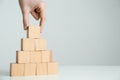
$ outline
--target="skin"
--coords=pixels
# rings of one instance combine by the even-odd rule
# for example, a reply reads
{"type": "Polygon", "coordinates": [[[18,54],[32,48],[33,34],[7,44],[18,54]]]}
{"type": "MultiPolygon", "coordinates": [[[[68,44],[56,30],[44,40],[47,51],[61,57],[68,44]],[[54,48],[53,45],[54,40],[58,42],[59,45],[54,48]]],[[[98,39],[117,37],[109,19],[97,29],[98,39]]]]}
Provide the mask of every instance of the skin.
{"type": "Polygon", "coordinates": [[[45,22],[45,16],[46,18],[45,13],[45,3],[40,0],[19,0],[20,7],[22,12],[23,18],[24,31],[25,30],[27,30],[29,25],[29,14],[30,14],[37,20],[41,19],[40,20],[40,24],[39,24],[41,32],[42,32],[43,26],[45,22]]]}

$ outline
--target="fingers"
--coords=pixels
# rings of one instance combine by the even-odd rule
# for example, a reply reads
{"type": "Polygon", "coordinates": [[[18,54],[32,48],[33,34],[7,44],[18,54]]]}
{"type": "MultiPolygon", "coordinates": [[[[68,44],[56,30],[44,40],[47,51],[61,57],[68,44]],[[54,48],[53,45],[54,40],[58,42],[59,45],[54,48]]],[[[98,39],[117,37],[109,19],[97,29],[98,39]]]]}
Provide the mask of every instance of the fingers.
{"type": "Polygon", "coordinates": [[[38,15],[40,14],[34,11],[32,11],[31,14],[36,20],[39,20],[40,16],[38,15]]]}
{"type": "Polygon", "coordinates": [[[29,8],[26,8],[25,4],[25,0],[19,0],[19,4],[22,12],[23,18],[23,22],[24,30],[27,30],[28,28],[28,24],[29,26],[28,21],[28,11],[27,13],[28,9],[29,8]]]}
{"type": "Polygon", "coordinates": [[[29,13],[28,12],[24,12],[23,15],[23,20],[24,30],[27,30],[29,25],[29,16],[28,18],[29,13]]]}
{"type": "Polygon", "coordinates": [[[43,26],[45,22],[46,18],[45,11],[45,3],[42,3],[40,7],[40,24],[39,24],[41,28],[41,34],[42,32],[43,26]]]}

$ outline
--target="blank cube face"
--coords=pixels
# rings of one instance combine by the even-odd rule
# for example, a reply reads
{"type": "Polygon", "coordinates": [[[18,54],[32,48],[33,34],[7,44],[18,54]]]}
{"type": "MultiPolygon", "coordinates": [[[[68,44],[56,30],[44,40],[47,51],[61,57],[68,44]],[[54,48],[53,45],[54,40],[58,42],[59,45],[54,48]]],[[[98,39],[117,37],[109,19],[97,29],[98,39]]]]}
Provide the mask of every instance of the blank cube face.
{"type": "Polygon", "coordinates": [[[36,64],[25,64],[24,76],[32,76],[36,75],[36,64]]]}
{"type": "Polygon", "coordinates": [[[17,63],[29,63],[30,61],[30,52],[28,51],[17,51],[16,53],[17,57],[16,55],[17,59],[17,61],[16,59],[17,63]]]}
{"type": "Polygon", "coordinates": [[[30,63],[41,63],[42,59],[41,60],[42,56],[40,51],[33,51],[31,52],[30,53],[30,63]]]}
{"type": "Polygon", "coordinates": [[[26,39],[21,39],[21,50],[24,51],[34,51],[35,47],[34,44],[35,46],[35,40],[30,38],[24,38],[26,39]]]}
{"type": "Polygon", "coordinates": [[[27,38],[40,38],[40,27],[39,26],[35,27],[36,26],[32,27],[29,27],[27,31],[27,38]]]}
{"type": "Polygon", "coordinates": [[[42,51],[42,62],[52,62],[52,51],[50,50],[51,51],[46,50],[44,51],[42,51]]]}
{"type": "Polygon", "coordinates": [[[48,68],[47,67],[47,63],[40,63],[38,64],[37,65],[37,75],[47,75],[48,68]]]}
{"type": "Polygon", "coordinates": [[[10,71],[11,69],[10,74],[10,76],[23,76],[24,74],[24,64],[11,64],[10,71]]]}
{"type": "Polygon", "coordinates": [[[56,62],[52,63],[48,63],[48,74],[57,74],[58,72],[58,63],[56,62]]]}
{"type": "Polygon", "coordinates": [[[35,50],[46,50],[46,39],[35,39],[35,50]]]}

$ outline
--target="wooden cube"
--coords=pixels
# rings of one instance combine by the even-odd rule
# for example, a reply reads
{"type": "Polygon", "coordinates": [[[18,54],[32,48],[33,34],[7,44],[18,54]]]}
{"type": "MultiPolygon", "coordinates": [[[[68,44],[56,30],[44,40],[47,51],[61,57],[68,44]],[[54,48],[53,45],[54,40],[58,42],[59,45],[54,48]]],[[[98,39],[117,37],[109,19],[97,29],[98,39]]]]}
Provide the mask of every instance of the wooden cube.
{"type": "Polygon", "coordinates": [[[31,38],[23,38],[25,39],[21,39],[21,50],[24,51],[34,51],[35,49],[35,40],[31,38]]]}
{"type": "Polygon", "coordinates": [[[41,63],[37,64],[37,75],[47,75],[48,70],[47,65],[49,64],[45,63],[41,63]]]}
{"type": "Polygon", "coordinates": [[[30,52],[28,51],[16,51],[16,60],[17,58],[16,62],[19,63],[30,63],[30,52]]]}
{"type": "Polygon", "coordinates": [[[11,64],[10,67],[10,76],[23,76],[24,74],[24,64],[11,64]]]}
{"type": "Polygon", "coordinates": [[[35,50],[46,50],[46,39],[35,39],[35,50]]]}
{"type": "Polygon", "coordinates": [[[30,64],[25,64],[24,76],[32,76],[36,75],[36,64],[32,64],[28,63],[30,64]]]}
{"type": "Polygon", "coordinates": [[[40,27],[38,26],[29,26],[29,27],[27,31],[27,38],[40,38],[40,27]]]}
{"type": "Polygon", "coordinates": [[[45,51],[42,51],[42,62],[52,62],[52,51],[50,50],[51,51],[47,50],[43,50],[45,51]]]}
{"type": "Polygon", "coordinates": [[[42,56],[41,51],[31,51],[30,54],[30,63],[41,63],[42,59],[41,60],[42,56]]]}
{"type": "Polygon", "coordinates": [[[54,63],[48,63],[48,74],[57,74],[58,72],[58,63],[56,62],[52,62],[54,63]]]}

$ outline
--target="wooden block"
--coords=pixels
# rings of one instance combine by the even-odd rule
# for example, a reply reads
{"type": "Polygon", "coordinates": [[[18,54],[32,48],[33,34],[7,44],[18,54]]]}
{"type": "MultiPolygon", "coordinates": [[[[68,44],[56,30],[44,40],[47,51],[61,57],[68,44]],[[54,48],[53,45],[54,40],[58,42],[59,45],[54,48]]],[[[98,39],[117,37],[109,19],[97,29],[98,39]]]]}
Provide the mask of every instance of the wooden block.
{"type": "Polygon", "coordinates": [[[37,65],[37,75],[47,75],[47,70],[48,72],[47,68],[48,70],[47,65],[49,64],[45,63],[40,63],[38,64],[37,65]]]}
{"type": "Polygon", "coordinates": [[[31,38],[23,38],[25,39],[21,39],[21,50],[24,51],[34,51],[35,49],[35,40],[31,38]]]}
{"type": "Polygon", "coordinates": [[[56,62],[52,62],[54,63],[48,63],[48,75],[51,74],[57,74],[58,72],[58,63],[56,62]]]}
{"type": "Polygon", "coordinates": [[[16,59],[17,59],[16,62],[19,63],[29,63],[30,61],[30,52],[28,51],[16,51],[16,56],[17,54],[16,59]]]}
{"type": "Polygon", "coordinates": [[[51,51],[47,50],[43,50],[45,51],[42,51],[42,62],[52,62],[52,51],[50,50],[51,51]]]}
{"type": "Polygon", "coordinates": [[[46,39],[35,39],[35,50],[46,50],[46,39]]]}
{"type": "Polygon", "coordinates": [[[11,64],[10,67],[10,76],[23,76],[24,74],[24,64],[11,64]]]}
{"type": "Polygon", "coordinates": [[[41,63],[42,59],[41,60],[42,56],[41,51],[31,51],[30,54],[30,63],[41,63]]]}
{"type": "Polygon", "coordinates": [[[38,26],[29,26],[29,27],[27,31],[27,38],[40,38],[40,27],[38,26]]]}
{"type": "Polygon", "coordinates": [[[25,64],[24,76],[32,76],[36,75],[36,64],[32,64],[28,63],[30,64],[25,64]]]}

